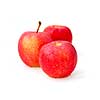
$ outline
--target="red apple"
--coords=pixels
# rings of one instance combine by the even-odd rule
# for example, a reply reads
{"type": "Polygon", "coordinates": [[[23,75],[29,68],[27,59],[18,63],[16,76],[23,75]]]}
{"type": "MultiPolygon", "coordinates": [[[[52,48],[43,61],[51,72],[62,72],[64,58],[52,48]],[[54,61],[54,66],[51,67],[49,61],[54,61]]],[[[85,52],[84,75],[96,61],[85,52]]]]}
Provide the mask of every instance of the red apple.
{"type": "Polygon", "coordinates": [[[18,51],[21,58],[23,62],[27,65],[31,67],[35,67],[39,66],[39,53],[41,46],[42,46],[47,43],[51,41],[52,41],[50,37],[49,36],[44,33],[46,32],[38,32],[39,28],[41,24],[41,22],[39,22],[39,26],[38,27],[37,32],[33,32],[29,31],[28,32],[24,32],[21,36],[18,43],[18,51]]]}
{"type": "Polygon", "coordinates": [[[48,32],[52,39],[55,40],[65,40],[71,42],[72,42],[72,33],[70,29],[68,27],[59,25],[53,25],[46,27],[44,30],[44,32],[48,32]]]}
{"type": "Polygon", "coordinates": [[[44,47],[43,45],[40,51],[39,58],[39,60],[40,66],[47,75],[54,78],[61,78],[69,76],[73,71],[75,68],[77,61],[77,53],[74,47],[70,42],[66,41],[58,40],[59,41],[54,41],[44,45],[44,47]]]}

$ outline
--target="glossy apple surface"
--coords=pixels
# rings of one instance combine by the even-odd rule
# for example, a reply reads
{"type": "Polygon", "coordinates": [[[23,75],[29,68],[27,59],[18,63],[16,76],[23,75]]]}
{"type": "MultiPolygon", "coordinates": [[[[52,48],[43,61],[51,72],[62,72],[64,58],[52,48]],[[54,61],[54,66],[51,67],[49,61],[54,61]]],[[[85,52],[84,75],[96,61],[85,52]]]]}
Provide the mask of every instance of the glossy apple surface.
{"type": "Polygon", "coordinates": [[[70,29],[68,27],[59,25],[50,25],[52,26],[47,26],[44,30],[44,32],[48,32],[49,36],[50,35],[53,40],[53,41],[58,40],[65,40],[71,42],[72,42],[72,33],[70,29]]]}
{"type": "Polygon", "coordinates": [[[75,68],[77,61],[77,53],[74,47],[70,42],[66,41],[58,40],[60,41],[54,41],[44,45],[41,49],[40,52],[39,56],[39,60],[40,66],[47,75],[54,78],[61,78],[69,76],[73,71],[75,68]]]}
{"type": "Polygon", "coordinates": [[[51,39],[47,34],[46,36],[45,32],[37,32],[39,33],[35,32],[29,32],[31,31],[27,32],[24,32],[21,36],[18,43],[18,50],[20,57],[25,64],[31,67],[35,67],[39,66],[39,53],[41,46],[42,46],[47,43],[51,41],[51,39]]]}

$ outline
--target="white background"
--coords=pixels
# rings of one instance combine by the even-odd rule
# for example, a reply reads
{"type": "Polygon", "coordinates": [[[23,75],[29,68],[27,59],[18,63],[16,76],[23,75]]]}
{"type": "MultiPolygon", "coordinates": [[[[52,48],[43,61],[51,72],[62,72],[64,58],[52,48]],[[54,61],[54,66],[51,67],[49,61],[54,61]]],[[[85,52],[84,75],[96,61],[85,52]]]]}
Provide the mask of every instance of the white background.
{"type": "Polygon", "coordinates": [[[99,0],[0,0],[0,100],[100,100],[100,5],[99,0]],[[40,19],[42,21],[42,25],[39,31],[43,31],[44,28],[49,25],[56,24],[65,25],[71,28],[71,29],[73,33],[73,44],[75,47],[77,51],[78,55],[78,62],[75,70],[70,77],[61,79],[54,79],[49,77],[45,74],[44,74],[40,68],[34,68],[32,69],[28,67],[23,63],[19,57],[17,47],[19,38],[24,31],[35,31],[37,27],[37,24],[40,19]]]}

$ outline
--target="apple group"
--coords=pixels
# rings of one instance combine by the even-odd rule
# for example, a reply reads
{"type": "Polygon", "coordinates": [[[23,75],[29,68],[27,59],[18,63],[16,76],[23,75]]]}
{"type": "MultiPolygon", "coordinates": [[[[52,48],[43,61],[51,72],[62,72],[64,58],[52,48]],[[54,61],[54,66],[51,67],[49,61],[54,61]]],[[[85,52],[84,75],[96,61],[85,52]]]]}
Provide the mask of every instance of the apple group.
{"type": "Polygon", "coordinates": [[[67,27],[62,25],[51,25],[46,27],[43,32],[39,32],[39,29],[41,25],[41,24],[40,20],[39,23],[38,27],[36,31],[28,31],[23,33],[19,39],[18,44],[18,49],[19,55],[23,62],[28,66],[33,68],[34,67],[39,67],[49,76],[53,78],[61,78],[69,76],[74,70],[76,66],[77,62],[77,52],[75,48],[72,44],[72,34],[71,30],[67,27]]]}

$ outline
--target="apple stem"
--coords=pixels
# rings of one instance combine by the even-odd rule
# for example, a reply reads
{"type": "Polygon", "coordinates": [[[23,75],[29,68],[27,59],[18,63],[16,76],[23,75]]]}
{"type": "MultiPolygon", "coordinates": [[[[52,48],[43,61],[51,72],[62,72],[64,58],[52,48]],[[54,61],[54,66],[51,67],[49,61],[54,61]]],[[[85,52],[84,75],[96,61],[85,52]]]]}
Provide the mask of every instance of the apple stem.
{"type": "Polygon", "coordinates": [[[38,27],[36,32],[37,34],[41,25],[41,21],[38,22],[38,27]]]}

